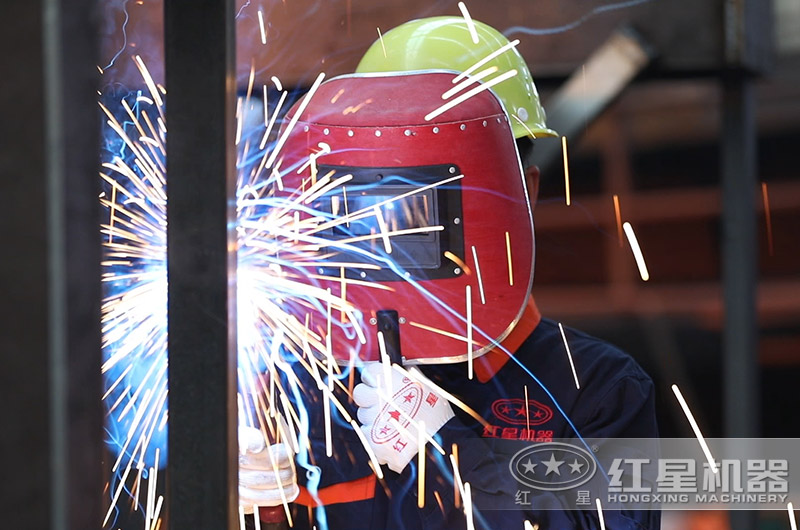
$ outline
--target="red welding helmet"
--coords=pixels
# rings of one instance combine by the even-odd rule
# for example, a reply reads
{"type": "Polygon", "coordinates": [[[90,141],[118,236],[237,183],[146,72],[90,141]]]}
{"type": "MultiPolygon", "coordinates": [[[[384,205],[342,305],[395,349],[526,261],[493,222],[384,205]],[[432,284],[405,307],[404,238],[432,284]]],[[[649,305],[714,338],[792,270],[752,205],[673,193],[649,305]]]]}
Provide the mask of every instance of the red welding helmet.
{"type": "Polygon", "coordinates": [[[282,132],[288,134],[280,152],[281,195],[290,197],[307,261],[311,251],[315,265],[309,274],[296,278],[343,302],[352,309],[351,318],[328,303],[306,305],[315,334],[323,338],[329,328],[331,353],[340,363],[355,355],[366,361],[380,359],[376,326],[380,310],[398,311],[401,353],[405,364],[457,362],[484,354],[510,333],[523,312],[532,282],[534,254],[533,224],[529,201],[512,131],[502,104],[491,90],[479,90],[479,82],[461,86],[456,73],[439,71],[401,73],[351,75],[334,78],[320,85],[311,98],[298,102],[287,115],[282,132]],[[473,89],[472,97],[456,99],[473,89]]]}

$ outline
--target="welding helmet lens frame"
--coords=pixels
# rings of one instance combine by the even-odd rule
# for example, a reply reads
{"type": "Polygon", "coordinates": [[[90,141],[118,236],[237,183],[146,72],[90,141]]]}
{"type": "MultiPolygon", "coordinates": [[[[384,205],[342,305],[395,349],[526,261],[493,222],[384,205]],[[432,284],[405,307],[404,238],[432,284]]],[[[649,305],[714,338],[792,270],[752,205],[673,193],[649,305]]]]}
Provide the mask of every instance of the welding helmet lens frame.
{"type": "MultiPolygon", "coordinates": [[[[457,165],[451,164],[405,167],[355,167],[318,164],[319,174],[353,175],[344,187],[345,192],[338,188],[320,197],[313,207],[334,217],[348,213],[353,218],[356,211],[379,208],[388,231],[405,230],[430,226],[443,226],[442,230],[390,235],[391,253],[386,253],[381,236],[348,243],[364,253],[342,250],[331,260],[378,265],[379,269],[345,268],[345,277],[378,282],[414,280],[418,281],[454,278],[465,272],[445,256],[446,251],[456,256],[463,256],[464,248],[461,183],[457,180],[438,185],[433,185],[461,174],[457,165]],[[386,258],[396,265],[397,269],[387,266],[386,258]],[[431,187],[421,191],[414,191],[427,186],[431,187]]],[[[376,214],[348,222],[341,222],[319,234],[327,239],[346,240],[381,233],[376,214]]],[[[341,270],[322,266],[318,272],[325,275],[339,275],[341,270]]]]}

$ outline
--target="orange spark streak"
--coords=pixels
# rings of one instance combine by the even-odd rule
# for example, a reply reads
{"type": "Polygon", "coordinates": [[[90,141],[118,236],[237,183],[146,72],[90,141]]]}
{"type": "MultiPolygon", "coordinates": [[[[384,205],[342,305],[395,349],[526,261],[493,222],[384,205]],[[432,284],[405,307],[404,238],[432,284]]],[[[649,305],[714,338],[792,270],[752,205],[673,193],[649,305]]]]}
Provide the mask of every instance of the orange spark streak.
{"type": "Polygon", "coordinates": [[[459,335],[454,333],[448,332],[439,328],[432,327],[424,324],[411,321],[407,321],[409,325],[422,329],[458,340],[465,342],[468,340],[465,336],[459,335]]]}
{"type": "Polygon", "coordinates": [[[355,371],[355,356],[352,351],[348,360],[348,371],[349,369],[348,378],[348,403],[352,404],[353,402],[354,379],[355,371]]]}
{"type": "MultiPolygon", "coordinates": [[[[456,443],[453,443],[451,450],[451,460],[454,469],[454,473],[457,473],[458,467],[458,447],[456,443]]],[[[454,479],[454,505],[456,508],[460,507],[460,495],[459,484],[454,479]]]]}
{"type": "Polygon", "coordinates": [[[422,509],[425,505],[425,476],[426,450],[425,427],[424,422],[420,420],[417,427],[418,431],[418,493],[418,508],[422,509]]]}
{"type": "Polygon", "coordinates": [[[513,271],[512,258],[511,245],[509,232],[505,231],[505,238],[507,254],[508,271],[509,283],[510,287],[514,285],[513,271]]]}
{"type": "Polygon", "coordinates": [[[485,296],[484,291],[478,258],[476,249],[474,245],[471,248],[471,249],[475,266],[476,274],[478,280],[478,284],[481,301],[482,305],[485,305],[485,296]]]}
{"type": "Polygon", "coordinates": [[[443,256],[449,259],[459,266],[466,275],[471,275],[471,270],[463,260],[448,250],[443,253],[443,256]]]}
{"type": "Polygon", "coordinates": [[[443,514],[445,513],[442,499],[438,491],[434,491],[434,496],[436,500],[440,510],[443,514]]]}
{"type": "Polygon", "coordinates": [[[618,239],[620,248],[624,247],[623,236],[623,228],[621,218],[621,212],[619,199],[618,195],[614,194],[613,198],[618,235],[618,239]]]}
{"type": "Polygon", "coordinates": [[[566,205],[570,206],[571,202],[570,193],[570,183],[569,178],[568,159],[567,144],[567,140],[566,136],[562,136],[562,142],[563,164],[564,169],[565,189],[566,205]]]}
{"type": "Polygon", "coordinates": [[[465,288],[466,296],[466,308],[467,330],[467,342],[468,364],[468,376],[469,380],[473,380],[473,344],[472,319],[471,286],[467,285],[465,288]]]}
{"type": "Polygon", "coordinates": [[[343,93],[344,95],[345,90],[344,89],[340,89],[330,100],[331,104],[335,104],[336,102],[343,93]]]}

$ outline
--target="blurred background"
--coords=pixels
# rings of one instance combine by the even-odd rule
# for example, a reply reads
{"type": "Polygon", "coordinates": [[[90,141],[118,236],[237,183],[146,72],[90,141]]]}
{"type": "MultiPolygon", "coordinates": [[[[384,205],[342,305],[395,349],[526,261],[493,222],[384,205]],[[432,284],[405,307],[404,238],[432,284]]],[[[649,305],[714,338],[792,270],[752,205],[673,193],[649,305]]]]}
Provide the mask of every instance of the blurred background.
{"type": "MultiPolygon", "coordinates": [[[[800,378],[800,192],[797,145],[800,140],[800,4],[795,0],[693,0],[605,2],[596,0],[477,0],[466,3],[471,15],[515,39],[532,72],[552,127],[568,138],[567,162],[560,139],[537,139],[534,158],[544,172],[535,219],[538,252],[533,292],[544,315],[617,344],[635,357],[656,382],[660,431],[665,438],[694,436],[669,387],[678,384],[706,436],[800,437],[796,383],[800,378]],[[620,226],[622,220],[634,226],[650,276],[644,282],[620,226]]],[[[413,18],[461,14],[455,1],[284,0],[236,0],[237,88],[244,92],[252,68],[256,86],[268,85],[268,105],[277,100],[273,75],[298,98],[322,71],[327,77],[350,72],[378,34],[413,18]]],[[[103,72],[97,88],[102,97],[117,97],[144,87],[132,57],[140,56],[158,83],[164,83],[164,3],[153,0],[117,0],[73,3],[96,17],[73,21],[63,41],[100,39],[95,62],[103,72]]],[[[38,175],[35,160],[44,159],[52,146],[23,142],[54,125],[42,117],[39,129],[28,131],[26,116],[36,116],[36,102],[48,98],[48,75],[69,76],[50,70],[36,77],[22,75],[0,88],[2,108],[2,199],[19,203],[6,210],[2,231],[16,231],[46,198],[30,192],[44,188],[41,179],[14,184],[26,170],[38,175]],[[12,152],[29,162],[14,162],[12,152]]],[[[53,404],[40,395],[51,382],[45,369],[36,393],[14,376],[31,366],[8,358],[2,387],[10,398],[27,404],[19,417],[9,419],[8,453],[34,431],[46,453],[55,431],[27,423],[38,402],[45,417],[53,404]]],[[[21,1],[3,6],[4,49],[20,48],[10,66],[33,65],[49,52],[39,24],[48,10],[21,1]]],[[[47,272],[29,266],[43,261],[53,249],[8,233],[0,248],[20,248],[0,266],[4,292],[11,293],[21,270],[47,272]]],[[[37,313],[31,309],[30,321],[5,333],[3,352],[35,351],[48,367],[46,332],[36,344],[29,343],[37,313]]],[[[665,514],[664,528],[731,529],[727,514],[721,513],[665,514]]],[[[38,316],[47,314],[48,293],[34,290],[18,297],[7,295],[2,311],[9,323],[18,322],[21,300],[39,299],[38,316]]],[[[789,529],[786,513],[761,513],[740,528],[789,529]]],[[[96,127],[97,110],[65,95],[60,104],[91,115],[85,126],[96,127]]],[[[196,61],[204,62],[206,42],[197,48],[196,61]]],[[[70,1],[62,0],[62,17],[70,18],[70,1]]],[[[61,63],[65,70],[81,57],[67,56],[61,63]]],[[[33,224],[32,235],[45,234],[48,226],[33,224]]],[[[3,499],[20,498],[7,483],[3,499]]]]}

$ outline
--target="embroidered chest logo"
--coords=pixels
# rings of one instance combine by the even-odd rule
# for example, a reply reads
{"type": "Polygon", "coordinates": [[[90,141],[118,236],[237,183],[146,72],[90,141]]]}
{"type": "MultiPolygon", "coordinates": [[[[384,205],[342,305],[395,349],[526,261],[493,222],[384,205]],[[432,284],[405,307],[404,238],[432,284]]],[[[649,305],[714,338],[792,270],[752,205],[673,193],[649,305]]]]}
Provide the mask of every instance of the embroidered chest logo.
{"type": "Polygon", "coordinates": [[[526,407],[525,400],[517,398],[511,398],[509,399],[499,399],[493,402],[492,407],[492,411],[497,418],[506,423],[514,425],[529,425],[534,426],[544,424],[552,418],[553,413],[551,408],[537,401],[528,399],[526,407]]]}

